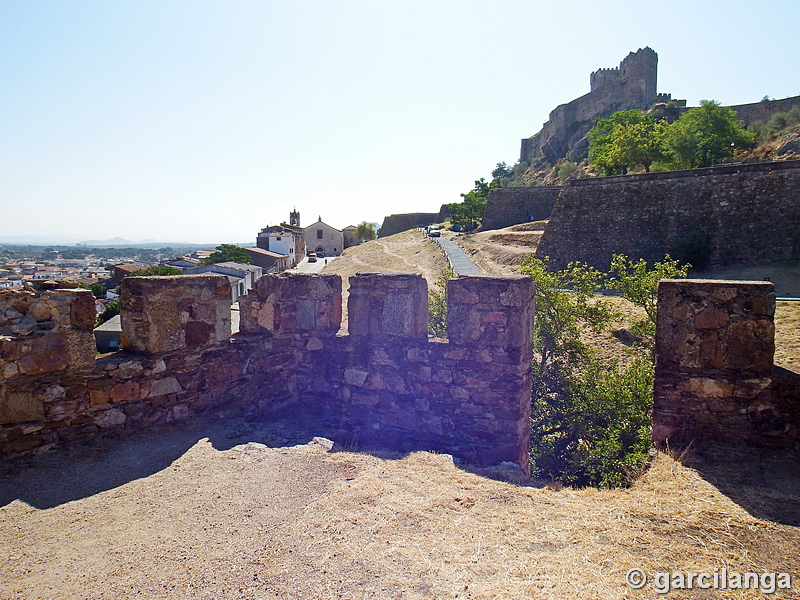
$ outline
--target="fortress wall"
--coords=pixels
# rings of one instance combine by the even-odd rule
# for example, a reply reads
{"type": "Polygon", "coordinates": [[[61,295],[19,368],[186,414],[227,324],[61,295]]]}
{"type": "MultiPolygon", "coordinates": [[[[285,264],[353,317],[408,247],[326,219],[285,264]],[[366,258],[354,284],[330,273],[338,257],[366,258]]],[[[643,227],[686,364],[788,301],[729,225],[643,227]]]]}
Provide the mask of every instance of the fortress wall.
{"type": "Polygon", "coordinates": [[[482,230],[498,229],[521,223],[548,219],[560,191],[561,187],[553,186],[543,187],[519,188],[500,188],[493,190],[489,193],[481,227],[482,230]]]}
{"type": "Polygon", "coordinates": [[[741,265],[800,259],[800,160],[744,165],[729,165],[693,170],[575,180],[565,185],[556,203],[537,251],[538,258],[549,256],[555,268],[563,268],[570,260],[582,261],[602,270],[607,270],[613,253],[623,253],[633,258],[644,258],[650,262],[660,260],[667,254],[697,262],[697,257],[706,257],[711,266],[741,265]]]}
{"type": "Polygon", "coordinates": [[[747,126],[756,121],[767,123],[771,116],[779,112],[786,112],[795,107],[800,107],[800,96],[787,98],[778,100],[763,101],[756,103],[730,106],[729,108],[735,110],[747,126]]]}
{"type": "Polygon", "coordinates": [[[395,214],[386,216],[378,232],[378,237],[384,237],[412,229],[418,226],[425,226],[442,221],[441,213],[417,213],[395,214]]]}
{"type": "Polygon", "coordinates": [[[310,365],[298,378],[308,386],[308,394],[315,397],[318,411],[335,426],[347,428],[363,446],[405,451],[434,449],[482,466],[511,461],[528,471],[530,399],[530,373],[533,297],[533,284],[527,277],[461,277],[448,283],[449,309],[448,340],[429,339],[425,333],[427,293],[425,280],[419,275],[405,276],[402,282],[394,276],[375,274],[352,278],[348,308],[350,335],[335,338],[323,371],[310,365]]]}
{"type": "Polygon", "coordinates": [[[220,308],[228,280],[212,276],[126,279],[123,283],[123,334],[126,350],[94,359],[91,325],[82,303],[92,293],[60,290],[38,294],[11,291],[0,296],[0,309],[9,329],[2,341],[0,392],[0,456],[39,451],[181,420],[210,408],[226,405],[260,416],[287,406],[315,413],[367,447],[437,450],[483,465],[509,460],[528,470],[530,394],[530,366],[533,290],[529,278],[468,277],[450,281],[450,341],[427,338],[427,286],[422,276],[365,274],[351,278],[349,335],[337,336],[341,320],[341,278],[335,275],[282,274],[263,277],[249,294],[240,298],[241,332],[224,340],[219,336],[230,324],[220,308]],[[40,338],[59,334],[61,341],[76,333],[88,333],[91,360],[69,362],[66,343],[53,344],[56,360],[37,348],[37,360],[27,360],[40,338]],[[10,329],[26,318],[23,309],[46,320],[44,307],[55,307],[62,322],[55,334],[10,329]]]}
{"type": "Polygon", "coordinates": [[[659,283],[653,419],[653,440],[660,443],[667,441],[674,447],[711,440],[769,447],[792,446],[800,441],[800,375],[773,367],[775,294],[773,284],[766,282],[734,282],[691,280],[666,280],[659,283]]]}

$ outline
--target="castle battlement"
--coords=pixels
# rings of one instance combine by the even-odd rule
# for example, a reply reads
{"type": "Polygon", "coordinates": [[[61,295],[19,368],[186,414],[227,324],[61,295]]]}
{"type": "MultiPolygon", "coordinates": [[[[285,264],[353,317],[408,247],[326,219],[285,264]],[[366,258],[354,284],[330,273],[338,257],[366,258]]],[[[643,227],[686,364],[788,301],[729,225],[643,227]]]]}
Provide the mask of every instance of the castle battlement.
{"type": "Polygon", "coordinates": [[[530,138],[522,140],[520,160],[527,161],[542,157],[551,164],[565,156],[568,150],[587,133],[597,118],[607,116],[619,110],[634,109],[646,109],[670,95],[657,93],[657,75],[658,55],[649,46],[628,54],[617,67],[597,69],[590,74],[590,93],[554,109],[540,132],[530,138]]]}
{"type": "Polygon", "coordinates": [[[211,275],[125,279],[122,284],[121,305],[124,351],[96,357],[91,329],[95,319],[91,291],[66,290],[38,293],[6,291],[0,293],[0,410],[0,455],[10,455],[52,448],[182,420],[209,408],[230,405],[264,416],[289,405],[351,434],[364,446],[395,450],[437,450],[483,466],[511,461],[528,470],[533,287],[528,277],[462,277],[448,282],[449,302],[448,339],[434,339],[427,336],[427,284],[419,274],[361,274],[350,278],[348,334],[339,334],[342,317],[342,279],[337,275],[283,274],[264,276],[248,294],[240,297],[241,332],[230,336],[230,304],[227,277],[211,275]]]}

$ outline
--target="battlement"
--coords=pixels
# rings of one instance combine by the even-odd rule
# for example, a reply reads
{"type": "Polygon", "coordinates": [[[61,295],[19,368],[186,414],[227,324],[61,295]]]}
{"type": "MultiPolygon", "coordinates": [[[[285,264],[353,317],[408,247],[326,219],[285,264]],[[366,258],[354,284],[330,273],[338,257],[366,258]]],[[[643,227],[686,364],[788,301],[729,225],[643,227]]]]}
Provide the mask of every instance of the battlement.
{"type": "Polygon", "coordinates": [[[553,110],[539,133],[522,141],[520,160],[527,161],[541,157],[552,164],[565,156],[568,150],[584,137],[597,118],[607,116],[619,110],[634,109],[646,109],[670,94],[657,94],[657,78],[658,54],[650,48],[646,47],[630,53],[621,61],[618,67],[597,69],[590,74],[590,92],[553,110]]]}
{"type": "Polygon", "coordinates": [[[3,292],[0,296],[3,336],[0,350],[0,453],[5,455],[41,450],[184,419],[210,407],[230,405],[262,415],[292,405],[338,428],[350,430],[364,447],[403,450],[421,449],[448,452],[476,464],[488,465],[510,460],[528,470],[533,285],[527,277],[467,277],[450,281],[449,340],[438,340],[427,337],[427,284],[419,274],[361,274],[350,278],[348,335],[338,335],[342,316],[342,281],[338,275],[281,274],[262,277],[248,295],[240,297],[241,332],[231,336],[228,279],[211,275],[124,279],[122,286],[123,351],[95,358],[91,328],[94,314],[90,291],[62,290],[41,293],[3,292]]]}

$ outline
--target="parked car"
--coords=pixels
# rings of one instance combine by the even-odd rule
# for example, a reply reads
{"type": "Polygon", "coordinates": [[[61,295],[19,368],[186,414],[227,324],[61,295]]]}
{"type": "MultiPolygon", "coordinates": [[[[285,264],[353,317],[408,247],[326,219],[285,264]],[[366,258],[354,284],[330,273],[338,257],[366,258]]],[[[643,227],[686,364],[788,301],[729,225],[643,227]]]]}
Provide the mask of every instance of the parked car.
{"type": "Polygon", "coordinates": [[[308,262],[317,262],[317,254],[313,252],[308,252],[307,255],[308,262]]]}
{"type": "Polygon", "coordinates": [[[326,255],[324,251],[317,251],[316,254],[317,258],[325,258],[326,255]]]}
{"type": "Polygon", "coordinates": [[[428,235],[431,237],[440,237],[441,235],[441,228],[438,226],[430,226],[428,229],[428,235]]]}

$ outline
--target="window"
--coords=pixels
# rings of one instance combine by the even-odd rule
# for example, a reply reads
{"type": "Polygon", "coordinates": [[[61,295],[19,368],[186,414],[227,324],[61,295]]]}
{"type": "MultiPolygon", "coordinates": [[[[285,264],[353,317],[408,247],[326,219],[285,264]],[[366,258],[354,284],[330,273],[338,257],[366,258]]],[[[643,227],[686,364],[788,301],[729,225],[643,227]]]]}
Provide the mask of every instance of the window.
{"type": "Polygon", "coordinates": [[[317,239],[323,239],[323,231],[320,229],[319,228],[316,232],[317,236],[317,239]]]}
{"type": "Polygon", "coordinates": [[[281,236],[276,236],[276,241],[281,241],[281,236]]]}

